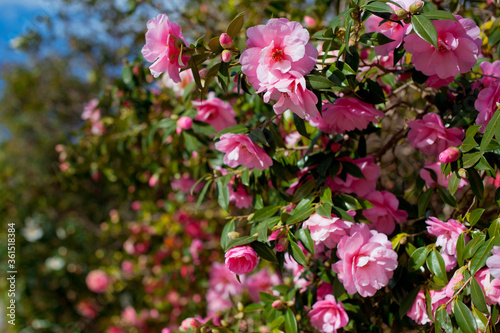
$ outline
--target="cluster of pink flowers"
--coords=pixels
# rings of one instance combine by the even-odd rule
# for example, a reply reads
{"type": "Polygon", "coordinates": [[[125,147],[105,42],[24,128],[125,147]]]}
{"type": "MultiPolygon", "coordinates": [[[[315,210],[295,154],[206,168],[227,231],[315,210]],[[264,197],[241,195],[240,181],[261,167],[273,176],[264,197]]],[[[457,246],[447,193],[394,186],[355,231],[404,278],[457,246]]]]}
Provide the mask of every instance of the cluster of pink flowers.
{"type": "Polygon", "coordinates": [[[83,114],[82,112],[81,119],[89,121],[91,125],[90,132],[93,135],[100,135],[104,134],[105,130],[104,124],[101,120],[101,111],[97,107],[99,103],[98,99],[93,99],[86,104],[85,103],[83,114]]]}
{"type": "Polygon", "coordinates": [[[288,108],[304,119],[307,115],[314,117],[318,114],[315,105],[318,101],[316,96],[306,88],[304,76],[311,72],[315,65],[318,52],[314,46],[309,43],[309,33],[299,22],[291,22],[283,18],[270,20],[264,25],[252,27],[247,30],[247,49],[242,52],[240,59],[242,71],[258,93],[264,93],[264,99],[267,103],[270,99],[278,101],[273,108],[278,115],[288,108]]]}
{"type": "Polygon", "coordinates": [[[500,60],[493,63],[484,62],[479,65],[484,75],[489,75],[497,77],[484,76],[481,81],[483,87],[480,91],[477,99],[475,103],[475,108],[480,112],[476,119],[476,124],[483,126],[478,130],[483,134],[487,125],[492,118],[494,114],[498,109],[497,103],[500,103],[500,77],[500,60]]]}

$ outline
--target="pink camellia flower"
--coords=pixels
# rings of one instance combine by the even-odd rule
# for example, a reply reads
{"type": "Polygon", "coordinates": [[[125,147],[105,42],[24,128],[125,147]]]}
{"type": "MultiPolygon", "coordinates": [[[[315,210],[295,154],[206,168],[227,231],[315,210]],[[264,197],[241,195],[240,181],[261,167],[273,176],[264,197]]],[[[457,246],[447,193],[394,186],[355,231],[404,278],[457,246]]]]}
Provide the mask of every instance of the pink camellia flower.
{"type": "Polygon", "coordinates": [[[263,269],[258,271],[258,272],[247,277],[246,281],[246,285],[251,298],[253,302],[260,302],[259,292],[265,292],[269,293],[272,287],[276,286],[282,283],[280,276],[274,272],[270,272],[269,269],[263,269]]]}
{"type": "Polygon", "coordinates": [[[348,173],[344,182],[340,177],[328,178],[324,183],[333,191],[339,191],[345,193],[354,193],[361,197],[363,197],[374,191],[376,187],[376,183],[381,171],[379,166],[375,164],[373,156],[369,156],[364,158],[360,158],[355,160],[347,157],[337,159],[340,161],[344,161],[353,163],[361,169],[365,178],[357,178],[348,173]]]}
{"type": "Polygon", "coordinates": [[[490,305],[495,304],[500,304],[500,279],[491,279],[490,269],[484,268],[476,273],[475,277],[477,281],[481,287],[485,295],[486,303],[490,305]]]}
{"type": "Polygon", "coordinates": [[[136,326],[138,323],[138,318],[136,310],[131,306],[128,306],[122,311],[121,318],[126,325],[136,326]]]}
{"type": "Polygon", "coordinates": [[[431,113],[424,115],[422,120],[409,121],[407,125],[411,128],[408,134],[408,140],[413,148],[418,148],[421,152],[433,157],[451,146],[458,146],[462,144],[462,141],[465,135],[462,128],[445,128],[439,115],[434,113],[431,113]]]}
{"type": "Polygon", "coordinates": [[[305,17],[304,15],[304,23],[309,27],[314,27],[316,24],[316,20],[310,16],[306,15],[305,17]]]}
{"type": "MultiPolygon", "coordinates": [[[[439,161],[434,163],[426,164],[423,169],[420,170],[420,177],[425,181],[427,186],[434,187],[438,185],[443,187],[448,188],[448,182],[450,175],[446,175],[442,174],[441,165],[439,161]],[[429,170],[433,171],[436,177],[437,184],[433,177],[433,176],[429,170]]],[[[467,179],[461,178],[458,187],[460,189],[469,184],[467,179]]]]}
{"type": "Polygon", "coordinates": [[[227,133],[220,137],[220,141],[215,144],[215,148],[221,152],[226,153],[223,160],[225,164],[232,168],[242,165],[251,168],[256,168],[262,170],[269,168],[273,163],[272,159],[267,154],[264,149],[256,144],[246,135],[240,134],[227,133]]]}
{"type": "MultiPolygon", "coordinates": [[[[446,291],[445,288],[442,289],[438,291],[434,290],[430,290],[429,292],[431,299],[432,314],[435,316],[437,309],[442,305],[446,304],[450,299],[451,298],[446,295],[446,291]]],[[[446,310],[448,314],[451,314],[451,303],[447,306],[446,310]]]]}
{"type": "Polygon", "coordinates": [[[444,86],[447,86],[454,81],[455,77],[453,76],[446,78],[442,79],[438,76],[436,75],[432,75],[427,79],[425,85],[426,83],[427,87],[434,88],[438,89],[444,86]]]}
{"type": "Polygon", "coordinates": [[[342,220],[334,215],[330,219],[315,213],[308,218],[304,223],[302,228],[307,228],[310,230],[311,236],[316,246],[321,244],[331,249],[335,248],[341,239],[349,233],[349,230],[353,224],[350,222],[342,220]]]}
{"type": "Polygon", "coordinates": [[[88,301],[83,300],[85,301],[80,301],[77,305],[77,311],[83,316],[87,318],[93,319],[96,318],[97,314],[97,310],[96,305],[88,301]]]}
{"type": "Polygon", "coordinates": [[[219,42],[222,47],[226,49],[228,48],[232,48],[233,44],[233,41],[231,37],[226,33],[222,33],[219,38],[219,42]]]}
{"type": "MultiPolygon", "coordinates": [[[[383,24],[384,19],[375,15],[371,15],[365,22],[366,32],[380,32],[394,41],[389,43],[377,46],[374,49],[377,55],[385,56],[388,55],[402,44],[404,37],[412,31],[412,24],[404,24],[401,20],[400,23],[386,20],[383,24]]],[[[391,3],[387,3],[394,11],[403,9],[408,11],[411,4],[418,0],[400,0],[395,2],[402,6],[401,8],[391,3]]],[[[398,22],[397,14],[390,18],[398,22]]]]}
{"type": "Polygon", "coordinates": [[[289,242],[287,236],[288,231],[287,230],[277,229],[269,236],[268,241],[272,241],[274,240],[276,241],[275,248],[277,252],[283,252],[287,249],[289,242]]]}
{"type": "Polygon", "coordinates": [[[179,328],[180,330],[185,332],[191,329],[194,330],[195,330],[200,327],[201,327],[201,324],[195,319],[191,317],[183,320],[179,328]]]}
{"type": "Polygon", "coordinates": [[[445,252],[442,250],[441,249],[440,254],[444,260],[445,266],[445,270],[448,272],[455,268],[457,264],[457,259],[455,255],[450,255],[445,252]]]}
{"type": "Polygon", "coordinates": [[[356,98],[350,97],[343,97],[335,100],[335,103],[327,103],[323,105],[322,115],[310,120],[311,125],[316,127],[322,131],[331,134],[339,133],[340,134],[356,129],[365,130],[370,122],[378,122],[375,116],[383,117],[384,113],[378,110],[372,105],[361,101],[356,98]]]}
{"type": "Polygon", "coordinates": [[[92,291],[96,293],[101,293],[105,292],[110,282],[108,275],[103,271],[101,270],[93,270],[87,275],[86,280],[87,287],[92,291]]]}
{"type": "MultiPolygon", "coordinates": [[[[242,285],[238,281],[236,277],[228,270],[225,264],[221,263],[214,262],[211,266],[210,270],[209,281],[209,286],[210,290],[214,290],[218,294],[228,299],[229,301],[229,295],[234,296],[242,292],[242,285]]],[[[241,279],[243,283],[245,279],[241,279]]]]}
{"type": "Polygon", "coordinates": [[[456,161],[460,155],[460,152],[458,148],[454,147],[451,147],[446,149],[439,154],[439,161],[442,163],[450,163],[456,161]]]}
{"type": "Polygon", "coordinates": [[[225,263],[228,270],[235,274],[247,274],[252,272],[258,262],[258,257],[255,251],[249,246],[238,246],[232,248],[226,252],[225,257],[226,258],[225,263]]]}
{"type": "Polygon", "coordinates": [[[192,102],[198,111],[198,113],[195,118],[195,120],[205,122],[213,126],[216,131],[220,131],[228,127],[236,125],[237,123],[235,118],[236,114],[234,110],[231,105],[216,97],[214,93],[212,92],[208,94],[206,99],[202,101],[196,100],[192,102]]]}
{"type": "Polygon", "coordinates": [[[121,264],[121,268],[124,274],[132,274],[134,270],[134,265],[132,261],[128,260],[124,260],[121,264]]]}
{"type": "MultiPolygon", "coordinates": [[[[447,222],[440,221],[440,220],[434,217],[430,217],[429,219],[425,221],[428,225],[427,229],[430,235],[437,236],[436,245],[441,246],[443,251],[449,255],[456,256],[456,244],[460,234],[467,230],[465,226],[459,222],[455,220],[451,219],[447,222]]],[[[470,237],[464,234],[466,242],[468,241],[469,238],[470,237]]]]}
{"type": "Polygon", "coordinates": [[[181,81],[179,82],[175,82],[169,77],[168,73],[167,73],[163,75],[161,80],[161,84],[167,88],[172,89],[174,92],[175,96],[180,97],[183,95],[186,88],[190,83],[194,82],[194,78],[191,70],[189,69],[181,72],[179,73],[181,81]]]}
{"type": "Polygon", "coordinates": [[[457,269],[445,288],[445,292],[447,297],[452,298],[455,293],[458,290],[463,286],[463,282],[462,281],[464,277],[461,271],[457,269]]]}
{"type": "MultiPolygon", "coordinates": [[[[230,309],[233,305],[229,298],[220,294],[213,289],[209,289],[206,294],[207,310],[208,314],[218,314],[230,309]]],[[[228,273],[232,276],[235,275],[228,273]]]]}
{"type": "Polygon", "coordinates": [[[253,201],[251,195],[249,195],[242,184],[240,184],[235,192],[232,187],[233,186],[229,186],[229,200],[235,202],[235,206],[238,208],[247,208],[251,206],[253,201]]]}
{"type": "Polygon", "coordinates": [[[247,32],[248,39],[246,44],[248,48],[242,52],[240,59],[242,67],[242,71],[247,77],[249,81],[255,89],[260,90],[262,84],[273,84],[278,82],[291,76],[299,78],[308,74],[315,66],[318,53],[315,47],[309,43],[309,33],[299,22],[291,22],[284,18],[271,19],[264,25],[259,25],[248,29],[247,32]]]}
{"type": "Polygon", "coordinates": [[[337,255],[340,260],[332,266],[333,270],[338,274],[338,278],[343,284],[347,292],[351,295],[357,292],[363,297],[372,296],[380,289],[388,284],[389,280],[393,276],[393,272],[398,265],[397,254],[392,248],[392,243],[388,240],[386,235],[370,229],[367,224],[355,224],[350,230],[350,236],[344,236],[337,246],[337,255]]]}
{"type": "Polygon", "coordinates": [[[480,91],[477,99],[474,104],[475,108],[479,111],[479,113],[476,119],[476,125],[482,125],[479,131],[483,134],[489,122],[492,118],[494,114],[499,108],[496,103],[500,103],[500,80],[495,81],[490,81],[489,86],[486,88],[480,91]]]}
{"type": "Polygon", "coordinates": [[[331,283],[323,282],[323,280],[317,288],[317,300],[324,300],[327,295],[333,294],[333,286],[331,283]]]}
{"type": "Polygon", "coordinates": [[[399,202],[394,194],[387,191],[374,191],[364,198],[374,205],[374,207],[363,210],[363,215],[371,222],[369,225],[370,229],[374,229],[381,233],[390,234],[395,230],[395,222],[402,223],[408,218],[408,213],[403,210],[398,210],[399,202]]]}
{"type": "Polygon", "coordinates": [[[334,295],[327,295],[324,300],[317,301],[313,306],[312,309],[308,314],[310,318],[312,325],[321,332],[330,333],[335,333],[339,329],[346,326],[349,322],[349,318],[341,302],[336,302],[334,295]]]}
{"type": "Polygon", "coordinates": [[[438,32],[438,49],[421,38],[416,33],[408,35],[405,39],[404,47],[408,53],[412,54],[412,61],[416,69],[428,76],[437,75],[442,79],[454,77],[460,73],[468,73],[476,63],[482,43],[479,37],[480,31],[479,27],[470,19],[465,19],[460,16],[455,15],[457,21],[445,20],[436,20],[432,21],[438,32]]]}
{"type": "Polygon", "coordinates": [[[182,35],[181,28],[178,24],[170,22],[166,14],[160,14],[155,18],[153,18],[147,22],[146,43],[142,50],[142,53],[145,59],[153,63],[150,67],[151,72],[156,79],[162,72],[167,71],[170,78],[177,83],[182,82],[179,73],[180,69],[186,67],[190,57],[183,54],[180,57],[181,47],[187,47],[188,44],[182,35]]]}
{"type": "Polygon", "coordinates": [[[500,246],[494,246],[491,252],[492,252],[492,256],[489,257],[486,262],[487,267],[490,269],[490,274],[495,278],[500,279],[500,246]]]}
{"type": "MultiPolygon", "coordinates": [[[[493,83],[497,83],[499,79],[495,77],[498,77],[498,73],[500,73],[500,60],[494,61],[496,62],[491,63],[487,61],[483,62],[480,64],[480,68],[482,72],[485,76],[482,77],[480,81],[484,88],[490,87],[489,86],[493,83]]],[[[473,88],[475,88],[474,85],[473,88]]]]}
{"type": "Polygon", "coordinates": [[[428,316],[427,311],[426,299],[424,290],[420,290],[418,294],[412,307],[407,314],[410,318],[414,320],[417,324],[424,325],[430,322],[432,322],[431,321],[428,316]]]}
{"type": "Polygon", "coordinates": [[[318,114],[316,104],[318,100],[315,94],[306,88],[306,83],[303,77],[298,78],[290,77],[271,84],[261,84],[261,89],[258,90],[257,93],[265,92],[263,99],[266,103],[270,100],[278,101],[272,106],[276,114],[281,114],[288,109],[302,118],[316,117],[318,114]]]}

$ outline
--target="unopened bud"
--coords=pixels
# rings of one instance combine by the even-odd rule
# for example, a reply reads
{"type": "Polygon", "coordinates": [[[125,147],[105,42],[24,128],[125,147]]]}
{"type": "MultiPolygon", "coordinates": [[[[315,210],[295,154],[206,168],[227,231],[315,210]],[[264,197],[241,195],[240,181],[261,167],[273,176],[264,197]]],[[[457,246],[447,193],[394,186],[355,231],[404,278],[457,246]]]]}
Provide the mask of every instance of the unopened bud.
{"type": "Polygon", "coordinates": [[[240,312],[234,316],[234,318],[239,320],[243,318],[244,317],[244,313],[242,312],[240,312]]]}
{"type": "Polygon", "coordinates": [[[278,252],[282,252],[286,251],[289,242],[287,237],[280,237],[282,238],[278,238],[277,242],[275,247],[278,252]]]}
{"type": "Polygon", "coordinates": [[[285,303],[281,300],[277,300],[272,303],[272,307],[279,310],[284,308],[285,307],[285,303]]]}
{"type": "Polygon", "coordinates": [[[290,301],[292,300],[288,301],[287,301],[286,305],[289,307],[293,307],[295,303],[293,302],[295,301],[290,301]]]}
{"type": "Polygon", "coordinates": [[[468,174],[466,170],[462,168],[461,167],[458,171],[458,175],[462,178],[467,178],[468,174]]]}
{"type": "Polygon", "coordinates": [[[442,163],[450,163],[455,161],[459,158],[460,154],[460,152],[458,148],[454,147],[451,147],[446,149],[439,154],[439,161],[442,163]]]}
{"type": "Polygon", "coordinates": [[[234,240],[240,237],[240,234],[238,232],[234,231],[228,233],[228,237],[233,240],[234,240]]]}
{"type": "Polygon", "coordinates": [[[224,50],[221,55],[221,57],[222,61],[227,63],[231,61],[232,57],[233,56],[231,51],[227,50],[224,50]]]}
{"type": "Polygon", "coordinates": [[[244,311],[244,307],[242,303],[240,302],[237,303],[237,308],[239,312],[243,312],[244,311]]]}
{"type": "Polygon", "coordinates": [[[224,327],[228,327],[229,326],[228,322],[222,319],[223,320],[220,320],[221,325],[224,327]]]}
{"type": "Polygon", "coordinates": [[[208,73],[209,69],[208,68],[204,68],[200,70],[199,73],[200,78],[205,79],[208,73]]]}
{"type": "Polygon", "coordinates": [[[408,12],[405,10],[403,9],[399,9],[395,11],[396,17],[397,15],[397,20],[399,20],[399,21],[404,19],[408,16],[408,12]]]}
{"type": "Polygon", "coordinates": [[[422,1],[417,1],[410,5],[409,10],[412,14],[415,14],[420,13],[424,5],[424,2],[422,1]]]}
{"type": "Polygon", "coordinates": [[[233,47],[233,42],[230,36],[226,33],[222,33],[220,36],[219,40],[220,44],[224,49],[228,49],[233,47]]]}

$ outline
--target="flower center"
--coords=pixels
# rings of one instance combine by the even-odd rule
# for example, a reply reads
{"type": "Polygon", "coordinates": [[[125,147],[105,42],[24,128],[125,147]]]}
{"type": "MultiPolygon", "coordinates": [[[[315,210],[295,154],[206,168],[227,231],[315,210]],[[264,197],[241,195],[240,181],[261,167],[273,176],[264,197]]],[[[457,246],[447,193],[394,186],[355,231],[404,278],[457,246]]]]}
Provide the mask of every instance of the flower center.
{"type": "Polygon", "coordinates": [[[272,60],[276,62],[281,61],[283,60],[284,56],[283,57],[283,52],[282,50],[277,48],[278,49],[273,50],[273,51],[271,55],[272,60]]]}
{"type": "Polygon", "coordinates": [[[439,37],[437,42],[438,46],[438,51],[443,54],[448,53],[450,49],[450,47],[439,37]]]}

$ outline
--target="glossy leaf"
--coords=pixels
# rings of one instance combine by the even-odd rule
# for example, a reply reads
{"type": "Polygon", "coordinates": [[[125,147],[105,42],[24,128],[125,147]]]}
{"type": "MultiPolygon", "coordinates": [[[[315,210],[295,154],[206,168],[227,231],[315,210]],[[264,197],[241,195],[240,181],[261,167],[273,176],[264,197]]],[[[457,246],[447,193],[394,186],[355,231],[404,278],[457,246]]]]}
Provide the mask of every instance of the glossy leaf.
{"type": "Polygon", "coordinates": [[[489,314],[488,307],[487,307],[484,293],[481,287],[477,281],[475,277],[473,277],[470,283],[470,291],[473,304],[475,308],[484,313],[489,314]]]}
{"type": "Polygon", "coordinates": [[[235,39],[243,26],[244,22],[244,13],[239,13],[229,24],[227,28],[226,33],[232,38],[230,39],[235,39]]]}
{"type": "Polygon", "coordinates": [[[468,333],[472,333],[477,331],[477,326],[474,318],[469,308],[460,300],[456,300],[454,304],[453,311],[455,318],[459,326],[462,331],[468,333]]]}
{"type": "Polygon", "coordinates": [[[429,43],[434,46],[435,49],[438,49],[437,41],[438,35],[436,28],[432,22],[426,17],[422,15],[413,15],[411,19],[413,29],[417,34],[421,38],[429,43]]]}
{"type": "Polygon", "coordinates": [[[437,250],[433,249],[430,253],[426,260],[426,263],[428,268],[433,274],[437,276],[442,280],[446,282],[448,281],[448,279],[446,273],[445,264],[444,260],[437,250]]]}

